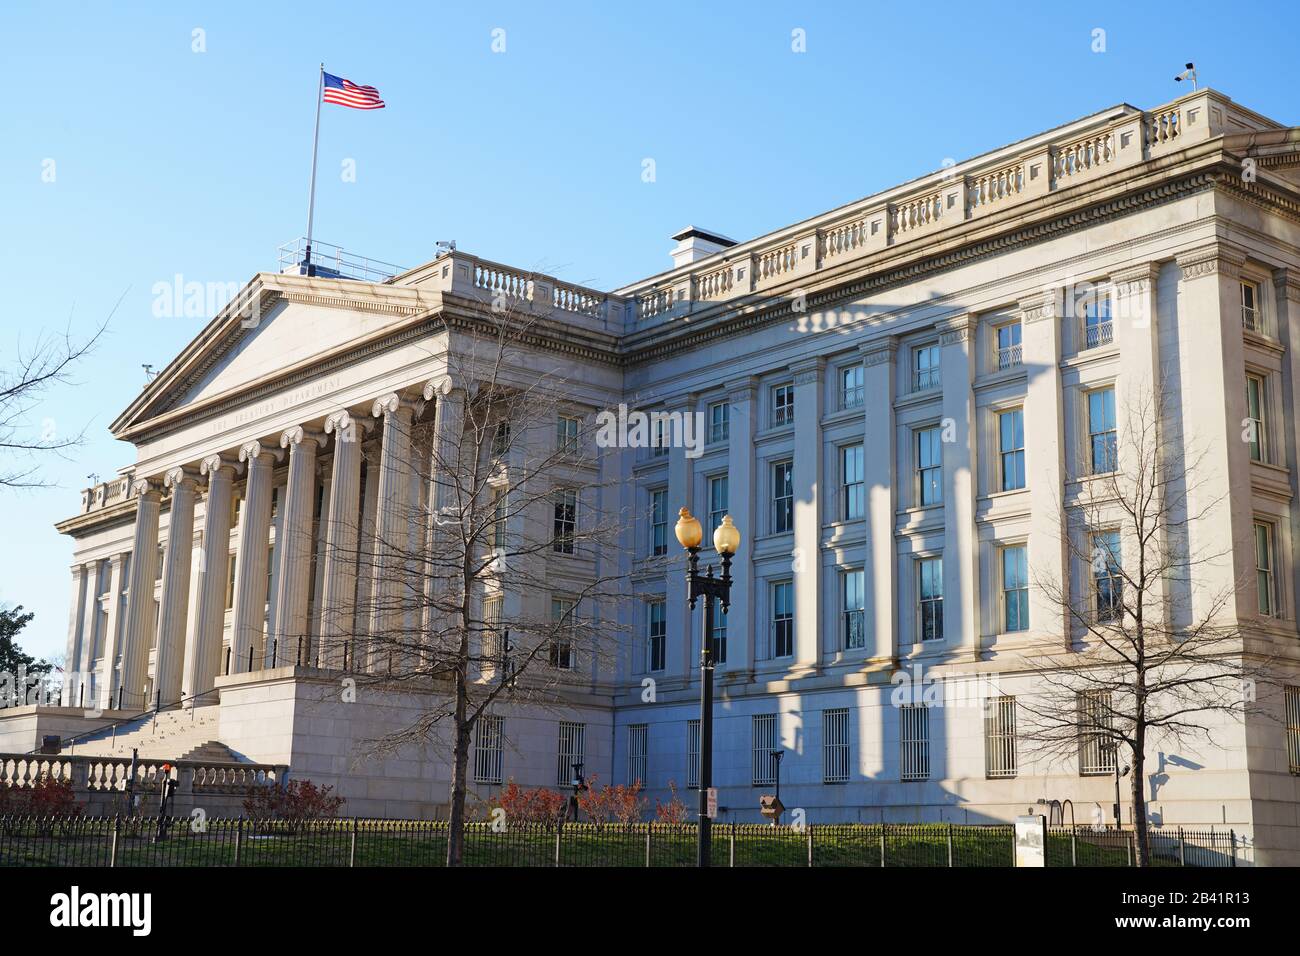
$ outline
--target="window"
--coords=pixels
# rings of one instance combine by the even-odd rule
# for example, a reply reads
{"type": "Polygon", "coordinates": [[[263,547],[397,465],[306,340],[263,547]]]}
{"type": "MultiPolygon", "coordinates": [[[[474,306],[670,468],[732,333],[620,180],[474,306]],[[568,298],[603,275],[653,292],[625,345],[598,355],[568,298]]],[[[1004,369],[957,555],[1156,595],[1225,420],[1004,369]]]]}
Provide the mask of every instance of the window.
{"type": "Polygon", "coordinates": [[[629,786],[644,782],[647,777],[648,749],[648,724],[635,724],[628,727],[628,775],[627,779],[629,786]]]}
{"type": "Polygon", "coordinates": [[[864,368],[859,364],[843,368],[840,373],[840,408],[845,410],[862,407],[864,400],[864,368]]]}
{"type": "Polygon", "coordinates": [[[573,668],[573,632],[575,624],[574,611],[574,601],[563,598],[552,598],[551,607],[554,632],[551,638],[548,659],[551,667],[568,670],[573,668]]]}
{"type": "Polygon", "coordinates": [[[658,489],[651,492],[651,519],[650,550],[651,556],[662,556],[667,554],[667,489],[658,489]]]}
{"type": "Polygon", "coordinates": [[[1259,614],[1266,616],[1277,616],[1274,559],[1274,530],[1272,524],[1256,520],[1254,524],[1255,548],[1255,561],[1259,614]]]}
{"type": "Polygon", "coordinates": [[[664,413],[655,413],[652,417],[652,453],[654,457],[667,456],[669,449],[669,420],[664,413]]]}
{"type": "Polygon", "coordinates": [[[498,551],[503,551],[506,547],[508,504],[507,491],[504,487],[493,491],[493,520],[492,543],[493,548],[498,551]]]}
{"type": "Polygon", "coordinates": [[[993,778],[1015,777],[1017,773],[1016,730],[1016,702],[1014,697],[1004,696],[989,699],[984,706],[986,777],[993,778]]]}
{"type": "Polygon", "coordinates": [[[701,741],[701,727],[699,719],[690,719],[687,723],[687,757],[686,780],[688,789],[699,789],[699,780],[701,741]]]}
{"type": "Polygon", "coordinates": [[[773,533],[783,533],[793,530],[793,463],[788,461],[776,463],[772,469],[774,511],[773,516],[773,533]]]}
{"type": "Polygon", "coordinates": [[[576,513],[577,495],[575,489],[558,489],[554,495],[553,552],[564,554],[573,554],[576,525],[576,513]]]}
{"type": "Polygon", "coordinates": [[[773,755],[777,750],[777,714],[756,714],[752,719],[753,751],[752,774],[752,786],[775,785],[777,768],[777,762],[773,755]]]}
{"type": "Polygon", "coordinates": [[[721,442],[729,440],[729,402],[723,401],[714,403],[709,406],[709,442],[721,442]]]}
{"type": "Polygon", "coordinates": [[[1240,281],[1242,325],[1245,330],[1255,333],[1263,333],[1262,314],[1259,308],[1258,286],[1254,283],[1249,281],[1240,281]]]}
{"type": "Polygon", "coordinates": [[[503,784],[504,730],[504,718],[496,715],[482,715],[476,723],[475,756],[475,782],[482,784],[503,784]]]}
{"type": "Polygon", "coordinates": [[[900,707],[900,778],[904,781],[926,780],[930,777],[929,709],[925,705],[913,704],[900,707]]]}
{"type": "Polygon", "coordinates": [[[576,417],[560,415],[557,420],[557,449],[563,452],[576,452],[579,446],[579,431],[581,419],[576,417]]]}
{"type": "Polygon", "coordinates": [[[772,584],[772,614],[773,618],[771,654],[773,658],[792,657],[794,649],[793,614],[793,581],[780,581],[772,584]]]}
{"type": "Polygon", "coordinates": [[[915,457],[917,477],[917,501],[921,507],[939,504],[942,500],[942,460],[941,429],[937,426],[917,430],[915,434],[915,457]]]}
{"type": "Polygon", "coordinates": [[[829,784],[848,783],[850,770],[849,713],[847,708],[823,710],[822,730],[823,738],[823,782],[829,784]]]}
{"type": "Polygon", "coordinates": [[[773,387],[771,391],[772,405],[772,423],[773,427],[794,424],[794,387],[790,383],[773,387]]]}
{"type": "Polygon", "coordinates": [[[1083,305],[1084,317],[1084,349],[1089,349],[1108,344],[1113,340],[1113,327],[1111,317],[1111,303],[1108,295],[1098,295],[1089,298],[1083,305]]]}
{"type": "Polygon", "coordinates": [[[560,786],[571,786],[576,777],[575,765],[580,766],[585,763],[585,724],[565,721],[560,721],[559,728],[556,783],[560,786]]]}
{"type": "Polygon", "coordinates": [[[918,588],[918,619],[920,639],[924,641],[943,640],[943,565],[941,557],[930,557],[917,560],[918,588]]]}
{"type": "Polygon", "coordinates": [[[509,421],[500,421],[495,426],[490,447],[490,453],[493,458],[503,457],[508,451],[510,447],[511,430],[509,421]]]}
{"type": "Polygon", "coordinates": [[[931,343],[926,345],[917,347],[912,350],[912,373],[913,391],[919,391],[936,387],[940,384],[939,370],[940,354],[938,344],[931,343]]]}
{"type": "Polygon", "coordinates": [[[1112,696],[1110,692],[1094,690],[1077,693],[1077,702],[1079,745],[1079,773],[1084,776],[1109,775],[1115,771],[1115,749],[1108,732],[1112,725],[1112,696]]]}
{"type": "Polygon", "coordinates": [[[503,599],[501,594],[493,594],[483,598],[482,613],[483,620],[482,655],[485,663],[495,665],[503,663],[504,654],[503,637],[500,626],[502,617],[503,599]]]}
{"type": "Polygon", "coordinates": [[[710,653],[715,664],[725,664],[727,660],[727,611],[723,609],[720,600],[715,600],[713,619],[713,629],[710,638],[710,653]]]}
{"type": "Polygon", "coordinates": [[[228,558],[225,609],[230,611],[233,607],[233,601],[236,581],[235,577],[236,559],[235,553],[229,553],[228,558]]]}
{"type": "Polygon", "coordinates": [[[664,671],[666,665],[666,604],[662,599],[647,603],[647,671],[652,672],[664,671]]]}
{"type": "Polygon", "coordinates": [[[997,327],[995,331],[996,343],[996,367],[1000,370],[1020,366],[1022,362],[1022,326],[1017,322],[1007,324],[997,327]]]}
{"type": "Polygon", "coordinates": [[[729,480],[726,475],[708,478],[709,522],[706,541],[711,541],[712,532],[720,526],[728,510],[728,492],[729,480]]]}
{"type": "Polygon", "coordinates": [[[846,649],[860,649],[865,647],[864,616],[864,571],[860,569],[841,572],[842,610],[842,646],[846,649]]]}
{"type": "Polygon", "coordinates": [[[842,521],[861,520],[865,515],[864,447],[861,443],[840,448],[841,514],[842,521]]]}
{"type": "Polygon", "coordinates": [[[1097,623],[1107,623],[1118,622],[1122,616],[1123,602],[1122,566],[1119,535],[1118,531],[1107,531],[1094,534],[1092,538],[1091,558],[1095,600],[1095,619],[1097,623]]]}
{"type": "Polygon", "coordinates": [[[1008,633],[1029,630],[1029,601],[1027,559],[1027,548],[1022,545],[1002,548],[1002,568],[1003,630],[1008,633]]]}
{"type": "Polygon", "coordinates": [[[1246,391],[1249,431],[1248,435],[1250,460],[1267,464],[1269,458],[1266,412],[1267,406],[1266,381],[1261,375],[1247,374],[1246,379],[1246,391]]]}
{"type": "Polygon", "coordinates": [[[1117,447],[1114,388],[1105,388],[1089,392],[1087,396],[1088,404],[1088,419],[1091,474],[1101,474],[1115,471],[1117,464],[1117,447]]]}
{"type": "Polygon", "coordinates": [[[1284,687],[1286,734],[1289,769],[1291,774],[1300,775],[1300,687],[1288,685],[1284,687]]]}
{"type": "Polygon", "coordinates": [[[1025,487],[1025,462],[1023,418],[1023,409],[1017,408],[1000,413],[997,417],[999,436],[1000,468],[1000,486],[1003,491],[1017,490],[1025,487]]]}

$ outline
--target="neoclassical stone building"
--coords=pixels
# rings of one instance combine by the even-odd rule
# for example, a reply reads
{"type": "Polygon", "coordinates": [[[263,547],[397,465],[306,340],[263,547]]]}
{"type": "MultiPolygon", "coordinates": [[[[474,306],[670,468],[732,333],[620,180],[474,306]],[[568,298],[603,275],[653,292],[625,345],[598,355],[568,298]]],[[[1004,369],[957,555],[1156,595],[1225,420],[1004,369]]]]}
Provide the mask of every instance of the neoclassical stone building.
{"type": "MultiPolygon", "coordinates": [[[[693,227],[678,234],[672,269],[606,293],[454,252],[382,281],[260,272],[111,426],[137,453],[117,477],[84,493],[80,512],[58,526],[76,541],[66,662],[83,680],[68,683],[62,707],[27,709],[0,720],[11,750],[105,719],[184,699],[233,753],[341,787],[352,813],[429,814],[446,802],[447,755],[438,748],[355,765],[365,741],[420,709],[419,693],[405,691],[359,705],[332,704],[318,689],[336,685],[344,662],[318,654],[340,635],[319,609],[382,580],[381,568],[344,567],[326,546],[333,516],[359,516],[361,529],[384,527],[394,503],[422,493],[391,477],[411,450],[393,424],[450,414],[469,384],[450,376],[458,337],[503,296],[536,320],[519,374],[542,368],[572,383],[567,399],[585,422],[617,406],[703,416],[699,447],[601,448],[598,465],[625,510],[626,639],[611,660],[575,656],[555,707],[498,707],[471,763],[480,795],[508,779],[556,787],[576,761],[605,780],[642,779],[655,797],[696,782],[700,615],[689,612],[671,521],[687,505],[709,526],[729,512],[743,532],[730,611],[714,638],[719,660],[715,774],[725,818],[751,821],[779,771],[783,801],[816,821],[1004,820],[1041,801],[1068,801],[1081,823],[1114,802],[1113,757],[1081,742],[1076,760],[1046,761],[1017,728],[1017,702],[1037,693],[1036,654],[1070,635],[1069,615],[1035,580],[1048,572],[1086,601],[1105,591],[1107,567],[1074,566],[1060,522],[1110,456],[1142,394],[1162,394],[1187,437],[1205,446],[1196,466],[1207,507],[1186,528],[1190,550],[1227,552],[1198,570],[1208,588],[1231,593],[1220,612],[1285,675],[1270,718],[1217,720],[1212,745],[1151,741],[1145,784],[1150,811],[1161,823],[1230,826],[1247,837],[1258,862],[1300,862],[1300,577],[1296,389],[1300,364],[1300,134],[1207,89],[1148,111],[1121,104],[744,243],[693,227]],[[940,678],[978,703],[911,709],[891,698],[901,674],[940,678]]],[[[548,565],[558,595],[589,570],[555,554],[548,565]]],[[[548,594],[511,595],[507,579],[503,617],[548,594]]],[[[1113,542],[1113,561],[1131,553],[1129,542],[1113,542]]]]}

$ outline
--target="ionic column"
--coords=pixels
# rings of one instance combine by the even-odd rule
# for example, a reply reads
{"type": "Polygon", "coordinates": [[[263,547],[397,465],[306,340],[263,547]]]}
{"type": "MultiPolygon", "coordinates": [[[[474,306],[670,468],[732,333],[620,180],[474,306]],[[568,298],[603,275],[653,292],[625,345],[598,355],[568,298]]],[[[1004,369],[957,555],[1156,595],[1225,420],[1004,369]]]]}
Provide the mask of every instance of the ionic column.
{"type": "Polygon", "coordinates": [[[235,571],[231,673],[241,673],[250,670],[249,652],[264,638],[266,609],[268,594],[268,552],[271,517],[272,480],[275,461],[272,452],[256,440],[241,446],[239,453],[240,461],[245,463],[248,470],[247,487],[241,514],[239,540],[235,571]]]}
{"type": "Polygon", "coordinates": [[[308,603],[312,552],[316,454],[318,446],[324,441],[324,435],[295,426],[282,433],[280,447],[289,449],[289,471],[280,528],[278,589],[273,630],[277,648],[276,666],[283,662],[302,663],[310,659],[310,638],[308,624],[308,603]]]}
{"type": "Polygon", "coordinates": [[[327,515],[319,630],[323,666],[339,667],[343,666],[343,643],[352,638],[355,618],[357,549],[359,540],[361,471],[362,465],[360,424],[346,410],[329,415],[324,424],[325,433],[335,436],[331,478],[331,490],[327,515]]]}
{"type": "Polygon", "coordinates": [[[122,635],[125,631],[122,625],[121,600],[124,573],[129,560],[129,554],[119,553],[109,559],[110,567],[109,572],[110,580],[108,593],[105,597],[107,615],[105,630],[104,650],[101,665],[100,681],[97,691],[100,709],[116,709],[117,669],[117,661],[122,649],[122,635]]]}
{"type": "Polygon", "coordinates": [[[394,392],[374,401],[372,416],[383,421],[374,545],[375,569],[371,588],[369,613],[371,648],[367,659],[371,670],[382,667],[389,653],[378,643],[392,641],[403,616],[401,583],[398,579],[408,540],[410,509],[411,429],[415,407],[411,401],[394,392]]]}
{"type": "Polygon", "coordinates": [[[128,588],[128,598],[123,640],[119,686],[121,707],[128,710],[145,709],[149,703],[145,687],[153,621],[153,593],[157,570],[161,495],[156,483],[145,479],[137,479],[131,489],[138,498],[128,588]]]}
{"type": "Polygon", "coordinates": [[[867,545],[865,551],[865,623],[868,628],[869,661],[896,665],[898,658],[895,614],[898,564],[895,538],[896,506],[894,470],[896,466],[896,432],[894,411],[897,340],[893,335],[862,344],[865,422],[864,435],[864,481],[867,492],[867,545]]]}
{"type": "Polygon", "coordinates": [[[76,706],[80,688],[80,677],[83,672],[78,666],[83,654],[82,647],[87,638],[82,626],[84,603],[94,595],[88,596],[88,565],[72,565],[72,589],[69,614],[69,625],[65,656],[65,677],[62,689],[60,702],[62,706],[76,706]]]}
{"type": "MultiPolygon", "coordinates": [[[[233,485],[238,464],[218,455],[212,455],[201,462],[200,471],[208,480],[201,553],[198,569],[196,612],[190,621],[186,641],[181,695],[188,699],[211,691],[220,670],[226,594],[228,583],[228,561],[233,485]]],[[[193,700],[187,700],[188,706],[193,706],[193,700]]]]}
{"type": "Polygon", "coordinates": [[[941,349],[943,480],[945,539],[943,559],[945,641],[949,647],[962,647],[978,660],[980,639],[977,538],[975,527],[975,511],[977,451],[974,441],[974,398],[973,394],[975,317],[967,314],[939,323],[941,349]]]}
{"type": "Polygon", "coordinates": [[[454,505],[458,498],[456,481],[461,474],[460,461],[465,395],[464,389],[456,387],[450,376],[426,384],[422,393],[425,401],[435,401],[435,422],[433,442],[429,455],[427,499],[428,523],[425,535],[427,560],[431,562],[424,579],[424,605],[421,623],[424,635],[431,635],[440,624],[434,618],[435,591],[440,576],[436,555],[441,554],[438,530],[443,510],[454,505]]]}
{"type": "MultiPolygon", "coordinates": [[[[825,360],[820,357],[791,367],[795,393],[793,474],[794,523],[795,667],[805,671],[818,668],[823,656],[822,627],[825,615],[821,594],[821,533],[823,521],[822,474],[822,371],[825,360]]],[[[827,639],[839,642],[840,636],[836,628],[834,636],[827,639]]]]}
{"type": "Polygon", "coordinates": [[[182,670],[191,570],[194,513],[197,485],[193,473],[178,467],[165,474],[164,485],[173,489],[168,533],[163,560],[162,594],[160,603],[157,652],[155,660],[154,705],[167,705],[177,702],[181,698],[182,670]]]}
{"type": "Polygon", "coordinates": [[[79,658],[70,665],[77,670],[79,686],[74,697],[69,700],[68,706],[95,707],[92,671],[98,638],[99,602],[98,592],[100,564],[96,561],[83,565],[83,571],[88,577],[84,604],[79,658]]]}
{"type": "Polygon", "coordinates": [[[1027,559],[1030,572],[1029,601],[1029,629],[1034,638],[1071,646],[1073,629],[1068,606],[1071,576],[1068,561],[1068,532],[1062,507],[1066,449],[1061,381],[1061,326],[1060,291],[1050,291],[1020,302],[1023,364],[1027,379],[1024,418],[1026,481],[1032,517],[1027,539],[1027,559]]]}

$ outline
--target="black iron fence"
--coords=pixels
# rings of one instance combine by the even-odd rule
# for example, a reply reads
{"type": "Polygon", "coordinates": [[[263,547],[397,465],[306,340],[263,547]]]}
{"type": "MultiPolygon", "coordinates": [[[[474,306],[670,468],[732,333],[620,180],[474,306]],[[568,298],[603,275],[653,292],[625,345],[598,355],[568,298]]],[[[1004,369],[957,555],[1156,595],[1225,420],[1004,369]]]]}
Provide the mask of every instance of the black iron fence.
{"type": "MultiPolygon", "coordinates": [[[[441,866],[446,862],[448,824],[442,821],[347,819],[298,823],[181,817],[160,821],[136,817],[11,817],[0,817],[0,866],[176,867],[189,866],[441,866]]],[[[939,867],[997,867],[1014,865],[1014,832],[1011,826],[853,824],[794,826],[723,824],[714,826],[713,859],[714,866],[939,867]]],[[[694,824],[472,824],[467,825],[462,863],[471,866],[570,866],[667,867],[696,865],[696,830],[694,824]]],[[[1130,830],[1054,827],[1048,829],[1046,858],[1048,866],[1127,866],[1135,864],[1135,834],[1130,830]]],[[[1165,828],[1151,832],[1148,858],[1156,866],[1228,867],[1237,864],[1239,841],[1233,830],[1165,828]]]]}

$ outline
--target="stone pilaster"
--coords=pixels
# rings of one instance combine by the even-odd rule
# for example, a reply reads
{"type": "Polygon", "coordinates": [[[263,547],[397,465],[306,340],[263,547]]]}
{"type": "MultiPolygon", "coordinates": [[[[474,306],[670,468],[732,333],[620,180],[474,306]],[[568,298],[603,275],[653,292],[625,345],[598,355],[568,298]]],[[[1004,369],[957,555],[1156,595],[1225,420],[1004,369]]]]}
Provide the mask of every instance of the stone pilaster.
{"type": "MultiPolygon", "coordinates": [[[[795,614],[795,669],[807,672],[819,668],[824,652],[822,642],[824,611],[821,592],[821,536],[823,520],[822,475],[822,374],[825,360],[818,357],[791,366],[794,389],[794,444],[793,467],[794,516],[793,551],[795,614]]],[[[830,640],[840,641],[837,629],[830,640]]]]}
{"type": "Polygon", "coordinates": [[[81,629],[81,647],[80,656],[70,664],[78,672],[80,685],[75,696],[67,702],[69,706],[95,707],[93,668],[96,657],[100,606],[98,591],[99,585],[100,563],[96,561],[83,565],[83,571],[87,576],[87,581],[81,629]]]}
{"type": "Polygon", "coordinates": [[[98,694],[100,709],[115,709],[117,705],[116,692],[118,684],[118,659],[122,653],[124,628],[121,611],[123,580],[125,573],[129,567],[130,554],[120,553],[110,557],[110,580],[108,593],[104,598],[107,614],[104,645],[98,694]]]}
{"type": "Polygon", "coordinates": [[[754,573],[752,563],[753,543],[757,528],[754,447],[754,437],[758,412],[757,380],[751,377],[727,383],[729,408],[728,441],[729,511],[741,535],[740,546],[732,562],[733,583],[728,621],[728,660],[726,671],[731,679],[744,681],[752,677],[756,646],[762,624],[754,618],[754,573]]]}
{"type": "Polygon", "coordinates": [[[76,706],[81,686],[81,672],[79,662],[84,654],[82,648],[87,633],[82,629],[83,612],[86,601],[94,598],[89,595],[87,565],[73,565],[71,569],[72,587],[69,614],[68,634],[64,659],[65,675],[60,701],[63,706],[76,706]]]}
{"type": "MultiPolygon", "coordinates": [[[[703,626],[695,620],[702,619],[702,610],[693,614],[688,606],[684,562],[675,562],[667,573],[666,590],[666,676],[690,682],[699,662],[693,653],[695,628],[703,626]]],[[[669,535],[676,522],[681,508],[686,507],[700,520],[707,540],[707,515],[702,515],[693,500],[694,480],[694,461],[686,456],[684,444],[680,442],[669,447],[668,486],[668,509],[669,535]]],[[[694,414],[698,400],[694,394],[683,398],[671,411],[678,411],[684,416],[694,414]]],[[[674,537],[669,539],[669,553],[681,553],[674,537]]]]}
{"type": "Polygon", "coordinates": [[[158,565],[159,520],[161,507],[161,494],[156,483],[138,478],[131,488],[137,499],[137,506],[128,589],[128,598],[121,657],[119,692],[118,698],[122,707],[129,710],[144,710],[151,702],[146,691],[148,657],[152,642],[154,619],[154,586],[158,565]]]}
{"type": "Polygon", "coordinates": [[[242,673],[250,670],[250,649],[256,666],[256,650],[264,643],[268,587],[268,555],[271,514],[274,453],[256,440],[241,446],[239,453],[240,460],[247,466],[247,483],[240,519],[239,540],[235,568],[231,673],[242,673]]]}
{"type": "Polygon", "coordinates": [[[897,341],[892,335],[860,345],[864,369],[864,479],[867,495],[864,622],[868,630],[868,654],[871,661],[894,666],[898,659],[896,608],[898,559],[895,537],[896,511],[896,449],[897,431],[894,412],[897,341]]]}
{"type": "Polygon", "coordinates": [[[978,323],[973,315],[965,314],[939,323],[941,352],[943,488],[945,533],[943,559],[944,587],[944,637],[948,648],[962,648],[962,653],[978,659],[981,633],[979,606],[978,544],[974,520],[978,458],[974,432],[974,334],[978,323]]]}
{"type": "Polygon", "coordinates": [[[171,488],[171,506],[169,516],[168,533],[163,556],[162,591],[160,604],[153,701],[154,705],[170,705],[181,699],[182,673],[193,549],[193,528],[197,484],[194,475],[182,468],[175,468],[164,475],[164,486],[171,488]]]}
{"type": "Polygon", "coordinates": [[[272,666],[294,663],[305,663],[311,659],[308,607],[312,548],[317,450],[326,436],[295,426],[282,433],[280,447],[289,449],[289,471],[278,541],[279,562],[278,591],[275,608],[276,618],[273,628],[275,656],[272,666]]]}
{"type": "MultiPolygon", "coordinates": [[[[456,478],[464,473],[461,467],[461,444],[463,435],[466,392],[448,376],[425,384],[423,395],[426,402],[434,402],[434,435],[428,448],[427,503],[428,523],[424,533],[429,564],[424,575],[424,605],[421,616],[423,634],[431,635],[442,625],[435,618],[435,589],[446,576],[444,567],[440,567],[437,556],[445,553],[440,539],[440,524],[447,519],[446,509],[454,507],[459,497],[456,478]]],[[[497,570],[508,574],[505,558],[497,570]]]]}

